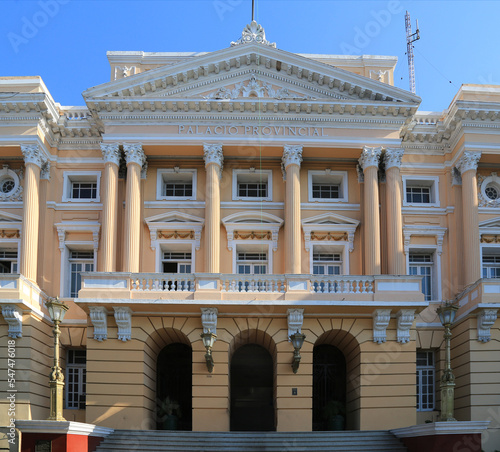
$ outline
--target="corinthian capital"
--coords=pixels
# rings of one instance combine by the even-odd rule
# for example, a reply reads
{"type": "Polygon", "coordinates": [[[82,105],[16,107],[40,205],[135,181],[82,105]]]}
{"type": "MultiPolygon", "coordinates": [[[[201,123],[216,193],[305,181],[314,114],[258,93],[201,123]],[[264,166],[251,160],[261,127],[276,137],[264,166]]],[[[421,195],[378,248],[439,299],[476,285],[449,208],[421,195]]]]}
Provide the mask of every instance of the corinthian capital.
{"type": "Polygon", "coordinates": [[[282,158],[282,163],[284,168],[291,164],[295,164],[300,167],[302,161],[302,157],[303,145],[285,145],[282,158]]]}
{"type": "Polygon", "coordinates": [[[142,143],[124,143],[123,146],[124,151],[127,165],[130,163],[135,163],[142,167],[146,161],[146,157],[142,148],[142,143]]]}
{"type": "Polygon", "coordinates": [[[223,162],[223,157],[222,144],[220,143],[210,144],[212,143],[203,143],[204,156],[205,166],[207,167],[210,163],[214,163],[218,165],[222,168],[223,162]]]}
{"type": "Polygon", "coordinates": [[[120,160],[120,156],[119,143],[101,143],[100,145],[104,160],[106,163],[109,162],[113,163],[119,166],[120,160]]]}
{"type": "Polygon", "coordinates": [[[21,144],[21,149],[24,158],[25,164],[32,163],[36,165],[41,168],[45,160],[42,155],[41,150],[38,144],[21,144]]]}
{"type": "Polygon", "coordinates": [[[386,171],[391,168],[394,167],[400,168],[402,159],[404,153],[404,149],[400,148],[387,148],[385,153],[384,158],[385,167],[386,171]]]}
{"type": "Polygon", "coordinates": [[[382,147],[369,147],[365,146],[359,159],[359,164],[361,168],[365,171],[369,167],[374,166],[378,168],[380,157],[382,151],[382,147]]]}
{"type": "Polygon", "coordinates": [[[459,161],[457,167],[461,174],[465,173],[466,171],[473,170],[477,170],[478,163],[481,157],[481,152],[464,151],[463,155],[459,161]]]}

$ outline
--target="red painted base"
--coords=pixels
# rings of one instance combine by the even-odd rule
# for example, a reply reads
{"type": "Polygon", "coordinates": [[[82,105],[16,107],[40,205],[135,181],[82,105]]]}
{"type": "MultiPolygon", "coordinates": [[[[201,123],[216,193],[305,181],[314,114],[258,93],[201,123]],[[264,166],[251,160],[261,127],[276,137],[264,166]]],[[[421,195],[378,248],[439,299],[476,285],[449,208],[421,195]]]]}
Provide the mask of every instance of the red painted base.
{"type": "Polygon", "coordinates": [[[424,436],[409,438],[401,438],[401,440],[410,452],[481,452],[481,434],[453,434],[451,435],[444,435],[424,436]]]}
{"type": "Polygon", "coordinates": [[[21,452],[35,452],[35,448],[36,442],[40,440],[51,441],[52,445],[52,452],[94,452],[103,439],[100,437],[88,436],[84,435],[62,434],[25,433],[24,433],[23,432],[21,443],[21,452]]]}

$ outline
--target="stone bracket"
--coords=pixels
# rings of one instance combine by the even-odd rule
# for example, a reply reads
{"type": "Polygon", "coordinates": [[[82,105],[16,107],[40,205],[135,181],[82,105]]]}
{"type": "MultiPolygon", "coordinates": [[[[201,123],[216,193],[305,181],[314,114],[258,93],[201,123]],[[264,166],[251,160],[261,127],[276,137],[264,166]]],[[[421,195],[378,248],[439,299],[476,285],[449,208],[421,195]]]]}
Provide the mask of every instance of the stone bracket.
{"type": "Polygon", "coordinates": [[[115,311],[114,315],[118,328],[118,340],[125,342],[131,339],[131,328],[132,310],[127,307],[114,307],[114,311],[115,311]]]}
{"type": "Polygon", "coordinates": [[[301,333],[301,329],[303,324],[303,319],[304,309],[287,309],[288,323],[288,340],[291,341],[290,336],[295,333],[301,333]]]}
{"type": "Polygon", "coordinates": [[[216,327],[217,329],[217,324],[218,308],[201,308],[201,319],[204,333],[210,333],[217,334],[216,327]]]}
{"type": "Polygon", "coordinates": [[[22,313],[20,309],[13,305],[2,305],[2,314],[5,320],[8,325],[8,337],[15,339],[22,337],[22,313]]]}
{"type": "Polygon", "coordinates": [[[397,334],[397,342],[404,344],[410,342],[410,330],[413,324],[415,317],[415,310],[409,309],[401,309],[397,314],[397,327],[398,325],[397,334]]]}
{"type": "Polygon", "coordinates": [[[373,342],[380,344],[386,341],[386,330],[389,324],[391,311],[390,309],[377,309],[372,313],[373,321],[373,342]]]}
{"type": "Polygon", "coordinates": [[[479,314],[477,318],[478,341],[483,342],[489,342],[491,339],[491,333],[490,329],[494,324],[497,319],[498,309],[482,309],[479,314]]]}
{"type": "Polygon", "coordinates": [[[103,307],[96,306],[98,307],[89,307],[90,314],[90,318],[94,328],[94,339],[100,342],[107,339],[107,317],[108,311],[103,307]]]}

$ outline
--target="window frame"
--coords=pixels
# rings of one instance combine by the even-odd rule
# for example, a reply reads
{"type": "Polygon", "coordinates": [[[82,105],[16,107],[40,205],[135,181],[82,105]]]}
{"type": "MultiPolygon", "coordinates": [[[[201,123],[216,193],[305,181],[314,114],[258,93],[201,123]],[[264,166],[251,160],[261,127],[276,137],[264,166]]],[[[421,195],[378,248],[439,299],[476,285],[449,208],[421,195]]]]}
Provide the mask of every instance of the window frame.
{"type": "MultiPolygon", "coordinates": [[[[9,239],[5,240],[0,238],[0,251],[15,250],[17,254],[17,258],[15,260],[17,268],[17,272],[5,273],[3,274],[20,274],[20,251],[21,239],[9,239]]],[[[14,261],[9,259],[10,262],[14,261]]]]}
{"type": "Polygon", "coordinates": [[[157,170],[157,183],[156,196],[157,200],[168,200],[172,201],[179,200],[193,201],[196,200],[197,192],[197,169],[190,169],[168,168],[162,168],[157,170]],[[191,175],[192,192],[192,196],[171,196],[163,195],[163,188],[166,182],[165,177],[169,174],[182,174],[191,175]]]}
{"type": "Polygon", "coordinates": [[[480,246],[481,278],[488,279],[494,279],[496,280],[500,278],[484,278],[483,273],[484,269],[483,264],[483,257],[486,255],[496,255],[500,256],[500,244],[491,244],[482,243],[480,246]]]}
{"type": "MultiPolygon", "coordinates": [[[[234,240],[231,250],[232,252],[232,274],[238,274],[238,253],[242,252],[249,253],[259,253],[266,252],[267,256],[267,272],[264,276],[269,275],[273,275],[273,248],[274,244],[272,240],[234,240]],[[263,249],[267,249],[267,251],[263,251],[263,249]]],[[[255,276],[262,276],[258,274],[255,276]]]]}
{"type": "Polygon", "coordinates": [[[83,375],[85,372],[85,390],[86,388],[86,383],[87,358],[85,355],[85,364],[77,363],[69,364],[69,357],[70,351],[87,351],[84,349],[70,348],[66,350],[66,364],[65,375],[66,381],[65,388],[64,409],[78,410],[83,408],[80,408],[80,396],[84,395],[86,399],[86,391],[82,391],[83,381],[83,375]],[[77,393],[79,395],[78,400],[78,407],[69,407],[69,388],[70,384],[69,371],[71,369],[79,369],[79,384],[78,382],[79,389],[77,393]]]}
{"type": "Polygon", "coordinates": [[[247,169],[232,169],[232,201],[272,201],[273,196],[273,192],[272,175],[273,171],[266,169],[257,169],[253,170],[247,169]],[[239,196],[239,187],[238,178],[246,175],[261,175],[260,180],[264,180],[262,176],[267,176],[267,197],[247,197],[239,196]]]}
{"type": "Polygon", "coordinates": [[[61,251],[61,277],[60,292],[64,298],[77,298],[71,296],[71,262],[70,258],[72,250],[73,251],[93,252],[93,268],[95,273],[97,266],[97,250],[94,246],[94,242],[80,241],[64,241],[64,247],[61,251]]]}
{"type": "Polygon", "coordinates": [[[417,412],[427,412],[434,411],[436,408],[436,354],[435,350],[421,350],[417,349],[416,354],[416,392],[417,400],[416,402],[417,412]],[[424,395],[421,389],[423,388],[422,379],[422,375],[420,375],[419,371],[427,371],[432,370],[432,392],[430,391],[426,393],[427,395],[432,394],[432,408],[422,408],[422,396],[424,395]],[[424,366],[423,365],[419,366],[418,363],[418,353],[423,353],[432,354],[433,364],[431,365],[428,364],[424,366]]]}
{"type": "Polygon", "coordinates": [[[65,171],[63,177],[63,187],[62,202],[81,203],[100,203],[100,187],[101,171],[65,171]],[[73,182],[96,183],[96,198],[72,198],[72,186],[73,182]]]}
{"type": "Polygon", "coordinates": [[[412,276],[422,276],[422,282],[425,276],[430,276],[430,290],[429,299],[427,299],[427,293],[423,292],[426,299],[425,301],[432,301],[435,296],[436,277],[435,264],[435,255],[432,251],[428,252],[418,251],[419,252],[410,251],[408,255],[408,274],[412,276]],[[410,272],[410,268],[421,268],[424,267],[430,267],[430,275],[424,275],[417,273],[416,275],[410,272]],[[428,262],[424,261],[418,262],[411,262],[412,256],[430,256],[431,260],[428,262]]]}
{"type": "MultiPolygon", "coordinates": [[[[439,253],[437,245],[432,245],[416,244],[414,245],[410,245],[406,254],[406,274],[410,276],[410,254],[417,254],[424,255],[428,254],[432,255],[431,291],[431,298],[430,302],[434,302],[441,301],[442,295],[442,288],[440,274],[441,276],[441,257],[439,253]]],[[[421,276],[420,274],[415,276],[421,276]]]]}
{"type": "Polygon", "coordinates": [[[309,256],[310,264],[309,266],[311,275],[315,276],[344,276],[349,275],[349,258],[348,243],[343,241],[333,243],[325,241],[326,242],[319,242],[312,244],[309,252],[309,256]],[[340,254],[341,258],[340,267],[340,275],[315,275],[313,271],[314,271],[314,255],[319,253],[326,254],[340,254]]]}
{"type": "MultiPolygon", "coordinates": [[[[77,293],[75,297],[72,293],[72,274],[73,276],[72,265],[75,264],[92,264],[92,270],[83,270],[78,273],[84,273],[89,271],[93,272],[96,271],[96,251],[93,249],[72,249],[69,243],[67,262],[68,281],[67,292],[69,298],[77,298],[78,294],[77,293]],[[70,255],[74,252],[92,252],[92,258],[86,258],[88,259],[81,258],[77,258],[73,259],[70,255]]],[[[79,289],[81,291],[81,284],[79,289]]],[[[67,244],[68,247],[68,241],[67,244]]]]}
{"type": "Polygon", "coordinates": [[[426,176],[402,175],[403,191],[403,206],[414,207],[440,207],[439,192],[439,176],[426,176]],[[430,202],[428,203],[423,202],[419,203],[407,201],[407,192],[406,194],[407,188],[414,186],[426,187],[430,187],[430,202]]]}
{"type": "Polygon", "coordinates": [[[313,202],[311,203],[319,202],[323,203],[328,202],[348,202],[348,172],[346,171],[313,170],[308,170],[308,202],[313,202]],[[339,198],[313,198],[313,191],[314,177],[319,176],[330,177],[334,178],[338,177],[342,178],[339,184],[339,198]]]}
{"type": "Polygon", "coordinates": [[[191,273],[175,273],[180,275],[185,274],[183,275],[191,274],[195,273],[196,257],[196,245],[194,240],[161,240],[161,239],[157,241],[157,245],[155,248],[156,255],[155,260],[156,264],[155,272],[158,273],[165,274],[163,271],[163,256],[165,252],[191,252],[191,273]]]}

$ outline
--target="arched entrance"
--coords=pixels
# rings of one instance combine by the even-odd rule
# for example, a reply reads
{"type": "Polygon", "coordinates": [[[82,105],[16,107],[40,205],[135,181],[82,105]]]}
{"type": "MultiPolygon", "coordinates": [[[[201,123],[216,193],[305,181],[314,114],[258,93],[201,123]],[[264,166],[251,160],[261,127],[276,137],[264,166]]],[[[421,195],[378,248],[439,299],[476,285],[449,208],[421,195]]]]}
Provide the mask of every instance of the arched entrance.
{"type": "Polygon", "coordinates": [[[192,430],[192,349],[188,345],[180,343],[173,343],[163,348],[158,356],[157,363],[157,405],[158,423],[157,428],[160,430],[192,430]]]}
{"type": "Polygon", "coordinates": [[[230,370],[231,405],[230,418],[230,431],[275,431],[275,420],[273,387],[274,383],[273,360],[270,354],[264,347],[254,344],[246,344],[237,349],[232,356],[230,370]]]}
{"type": "Polygon", "coordinates": [[[341,430],[345,429],[346,412],[346,361],[344,355],[337,347],[327,344],[314,346],[313,353],[313,430],[317,431],[332,430],[341,430]]]}

